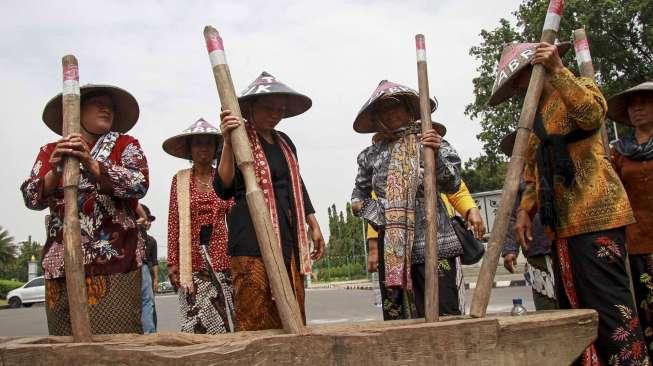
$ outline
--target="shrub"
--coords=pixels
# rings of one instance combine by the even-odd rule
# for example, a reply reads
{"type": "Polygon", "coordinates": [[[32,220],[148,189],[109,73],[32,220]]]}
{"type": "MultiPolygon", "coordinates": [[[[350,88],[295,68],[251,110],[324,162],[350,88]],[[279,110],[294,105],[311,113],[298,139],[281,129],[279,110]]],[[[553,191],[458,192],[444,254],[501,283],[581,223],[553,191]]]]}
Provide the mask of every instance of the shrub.
{"type": "Polygon", "coordinates": [[[365,269],[362,264],[358,263],[351,263],[333,267],[327,267],[319,268],[317,278],[318,281],[330,281],[347,280],[365,278],[366,274],[365,269]]]}
{"type": "Polygon", "coordinates": [[[25,283],[19,281],[11,280],[0,279],[0,299],[6,299],[6,296],[8,292],[23,285],[25,283]]]}

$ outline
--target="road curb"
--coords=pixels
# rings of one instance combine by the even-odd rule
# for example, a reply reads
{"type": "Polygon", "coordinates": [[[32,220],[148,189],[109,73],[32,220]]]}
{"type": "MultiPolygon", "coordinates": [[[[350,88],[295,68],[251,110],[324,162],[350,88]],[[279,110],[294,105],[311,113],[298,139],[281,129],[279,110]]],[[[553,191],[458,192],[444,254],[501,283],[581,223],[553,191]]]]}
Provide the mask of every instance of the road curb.
{"type": "MultiPolygon", "coordinates": [[[[522,287],[527,285],[526,281],[522,279],[523,280],[514,280],[494,281],[492,287],[495,288],[522,287]]],[[[373,285],[347,285],[340,288],[348,290],[373,290],[376,288],[378,288],[373,285]]],[[[472,282],[468,283],[465,283],[465,289],[472,289],[476,288],[476,282],[472,282]]]]}
{"type": "MultiPolygon", "coordinates": [[[[526,280],[522,279],[520,280],[516,280],[494,281],[493,284],[492,288],[499,288],[518,287],[522,287],[527,285],[526,280]]],[[[476,282],[472,282],[468,283],[465,283],[465,289],[475,289],[476,287],[476,282]]]]}

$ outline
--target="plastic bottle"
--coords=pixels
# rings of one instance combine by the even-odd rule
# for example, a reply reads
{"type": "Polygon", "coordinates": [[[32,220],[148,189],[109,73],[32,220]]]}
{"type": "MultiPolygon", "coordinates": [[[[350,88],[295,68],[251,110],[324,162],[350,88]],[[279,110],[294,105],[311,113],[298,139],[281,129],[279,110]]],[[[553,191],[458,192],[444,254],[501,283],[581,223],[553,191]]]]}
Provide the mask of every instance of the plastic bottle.
{"type": "Polygon", "coordinates": [[[521,297],[516,299],[513,299],[513,307],[511,311],[511,316],[519,316],[526,315],[527,311],[525,307],[523,306],[521,297]]]}

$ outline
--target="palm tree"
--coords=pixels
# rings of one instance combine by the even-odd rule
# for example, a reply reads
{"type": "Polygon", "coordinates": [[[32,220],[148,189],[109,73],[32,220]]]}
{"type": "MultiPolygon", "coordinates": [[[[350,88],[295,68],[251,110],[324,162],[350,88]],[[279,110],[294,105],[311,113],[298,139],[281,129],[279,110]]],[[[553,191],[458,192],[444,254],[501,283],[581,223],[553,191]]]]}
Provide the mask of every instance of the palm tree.
{"type": "Polygon", "coordinates": [[[16,249],[14,243],[14,238],[10,236],[9,232],[0,226],[0,277],[5,276],[11,269],[14,262],[16,258],[16,249]]]}

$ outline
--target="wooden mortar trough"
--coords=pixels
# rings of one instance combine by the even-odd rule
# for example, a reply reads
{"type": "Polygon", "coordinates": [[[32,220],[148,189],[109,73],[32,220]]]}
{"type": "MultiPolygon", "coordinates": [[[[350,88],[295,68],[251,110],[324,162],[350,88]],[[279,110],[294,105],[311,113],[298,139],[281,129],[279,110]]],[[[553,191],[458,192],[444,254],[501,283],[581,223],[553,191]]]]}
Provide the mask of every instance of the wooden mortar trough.
{"type": "Polygon", "coordinates": [[[94,343],[72,343],[72,337],[0,337],[0,366],[19,365],[228,365],[271,365],[275,366],[292,365],[488,365],[569,365],[597,336],[598,316],[595,311],[581,309],[538,312],[516,317],[500,315],[483,318],[443,317],[440,322],[426,323],[422,320],[382,321],[311,326],[307,335],[284,334],[282,330],[233,333],[215,336],[167,332],[146,335],[126,334],[93,336],[94,343]]]}

